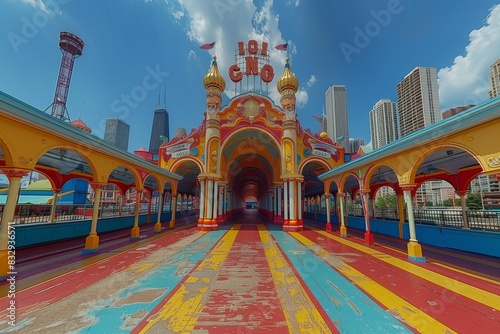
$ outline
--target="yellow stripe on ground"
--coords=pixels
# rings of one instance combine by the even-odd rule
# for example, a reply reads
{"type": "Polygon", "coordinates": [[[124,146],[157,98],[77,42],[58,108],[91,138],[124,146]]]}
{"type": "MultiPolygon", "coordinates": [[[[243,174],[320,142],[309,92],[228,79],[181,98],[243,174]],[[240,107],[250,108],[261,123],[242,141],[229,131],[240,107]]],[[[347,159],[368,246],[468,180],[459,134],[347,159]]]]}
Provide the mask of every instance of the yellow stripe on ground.
{"type": "Polygon", "coordinates": [[[296,232],[290,232],[291,235],[305,246],[316,254],[328,264],[340,272],[351,281],[377,300],[388,309],[388,312],[398,319],[402,319],[408,324],[420,332],[444,333],[448,334],[455,333],[454,331],[408,302],[380,284],[366,276],[354,268],[341,261],[333,255],[309,239],[296,232]]]}
{"type": "Polygon", "coordinates": [[[443,267],[449,270],[457,272],[461,274],[473,277],[493,284],[500,285],[500,282],[486,277],[480,276],[470,272],[465,271],[442,263],[433,261],[432,263],[435,265],[443,267]]]}
{"type": "Polygon", "coordinates": [[[379,252],[369,247],[352,242],[340,237],[335,236],[325,231],[318,230],[317,232],[331,239],[370,255],[380,260],[433,283],[461,295],[498,310],[500,307],[500,296],[450,278],[409,262],[389,256],[389,255],[379,252]]]}
{"type": "MultiPolygon", "coordinates": [[[[460,269],[456,267],[450,266],[440,262],[437,260],[432,261],[426,261],[429,263],[440,266],[459,273],[485,281],[489,283],[500,285],[499,281],[475,274],[473,270],[469,271],[465,271],[460,269]]],[[[474,258],[465,255],[457,254],[450,252],[443,251],[433,248],[432,250],[439,253],[455,257],[456,258],[467,260],[474,260],[474,258]]],[[[406,256],[408,253],[397,248],[390,246],[381,244],[377,244],[377,246],[388,249],[395,252],[406,256]]],[[[494,265],[490,261],[484,260],[486,261],[475,261],[473,262],[482,263],[491,266],[496,267],[500,267],[500,266],[494,265]]],[[[319,231],[319,229],[313,227],[309,227],[314,230],[319,231]]]]}
{"type": "Polygon", "coordinates": [[[325,321],[311,300],[299,281],[274,243],[270,243],[270,234],[264,225],[258,225],[259,233],[274,284],[283,309],[288,329],[290,333],[298,332],[311,334],[316,333],[322,334],[331,332],[328,327],[325,321]]]}
{"type": "Polygon", "coordinates": [[[155,325],[161,325],[165,333],[167,329],[173,332],[183,332],[193,330],[198,320],[197,314],[201,311],[204,305],[202,302],[204,297],[208,297],[206,294],[212,280],[216,275],[219,268],[225,261],[241,226],[238,224],[231,227],[208,254],[208,255],[186,280],[168,301],[150,320],[140,333],[145,333],[155,325]],[[157,322],[167,322],[164,326],[157,322]]]}

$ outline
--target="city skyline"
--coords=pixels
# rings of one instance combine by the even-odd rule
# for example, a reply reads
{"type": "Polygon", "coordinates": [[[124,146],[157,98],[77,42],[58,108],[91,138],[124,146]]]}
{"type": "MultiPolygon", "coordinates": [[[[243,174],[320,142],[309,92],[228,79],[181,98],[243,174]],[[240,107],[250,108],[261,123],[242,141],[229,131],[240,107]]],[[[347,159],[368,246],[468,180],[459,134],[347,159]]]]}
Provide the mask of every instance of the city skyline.
{"type": "Polygon", "coordinates": [[[439,100],[438,83],[436,69],[432,67],[416,67],[401,80],[397,86],[397,106],[399,133],[401,138],[443,119],[439,108],[440,104],[439,100]]]}
{"type": "Polygon", "coordinates": [[[4,62],[0,65],[0,90],[43,110],[52,103],[61,56],[57,43],[61,31],[72,32],[84,41],[86,48],[75,64],[68,97],[68,108],[71,120],[81,119],[91,128],[94,135],[103,138],[105,118],[121,118],[131,125],[129,152],[148,146],[158,90],[167,87],[166,105],[170,116],[170,132],[182,126],[188,132],[201,125],[205,109],[202,80],[209,67],[211,56],[216,54],[219,66],[228,83],[222,106],[228,103],[233,88],[227,74],[238,42],[253,39],[268,42],[275,79],[269,84],[272,100],[279,105],[275,90],[276,80],[281,75],[286,56],[290,58],[291,68],[302,85],[297,95],[298,119],[303,128],[316,132],[317,124],[313,117],[321,115],[325,107],[324,94],[331,85],[344,85],[347,89],[349,128],[350,138],[369,140],[369,112],[376,101],[385,98],[396,100],[396,84],[413,68],[420,65],[436,67],[440,87],[441,111],[461,105],[475,104],[488,99],[490,66],[499,57],[500,6],[491,0],[475,4],[445,1],[437,5],[412,1],[332,2],[314,3],[299,1],[279,3],[268,1],[237,1],[218,8],[213,2],[144,1],[88,1],[84,4],[75,1],[9,0],[0,4],[0,11],[10,14],[0,23],[1,41],[4,62]],[[198,46],[216,41],[212,50],[201,50],[198,46]],[[288,52],[277,50],[273,46],[288,42],[288,52]]]}

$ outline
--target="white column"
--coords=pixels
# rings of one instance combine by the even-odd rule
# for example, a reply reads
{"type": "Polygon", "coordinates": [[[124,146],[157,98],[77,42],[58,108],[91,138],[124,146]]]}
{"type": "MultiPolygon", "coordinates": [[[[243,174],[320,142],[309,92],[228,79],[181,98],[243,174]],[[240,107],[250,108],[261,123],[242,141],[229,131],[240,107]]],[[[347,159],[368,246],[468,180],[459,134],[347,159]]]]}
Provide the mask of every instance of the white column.
{"type": "Polygon", "coordinates": [[[295,209],[296,202],[295,199],[295,191],[294,182],[293,180],[288,182],[289,184],[289,193],[288,191],[289,197],[289,214],[290,220],[296,220],[295,209]]]}
{"type": "Polygon", "coordinates": [[[218,215],[222,215],[224,214],[223,207],[225,201],[224,200],[225,193],[224,188],[224,186],[222,186],[218,188],[218,195],[219,199],[218,208],[218,215]]]}
{"type": "Polygon", "coordinates": [[[277,188],[277,215],[280,216],[281,216],[282,212],[282,188],[283,187],[279,186],[277,188]]]}
{"type": "Polygon", "coordinates": [[[298,208],[298,219],[301,220],[302,218],[302,208],[303,206],[302,199],[301,182],[298,181],[297,183],[298,191],[297,198],[298,196],[298,204],[297,202],[298,208]]]}
{"type": "Polygon", "coordinates": [[[212,180],[207,180],[208,184],[207,195],[207,204],[206,202],[207,208],[207,214],[206,218],[208,219],[212,219],[213,217],[213,213],[212,215],[213,209],[213,202],[212,204],[213,198],[213,187],[214,185],[212,180]]]}
{"type": "Polygon", "coordinates": [[[412,241],[417,242],[416,235],[415,223],[414,218],[413,207],[411,194],[411,190],[404,190],[404,198],[407,205],[408,222],[409,224],[410,241],[412,241]]]}
{"type": "Polygon", "coordinates": [[[199,219],[203,219],[205,217],[204,213],[205,205],[205,180],[203,179],[201,180],[200,181],[200,186],[199,205],[199,219]]]}
{"type": "Polygon", "coordinates": [[[288,197],[289,199],[288,190],[288,183],[286,180],[283,184],[284,191],[283,208],[284,216],[284,220],[288,220],[289,218],[289,212],[288,197]]]}
{"type": "Polygon", "coordinates": [[[218,217],[218,200],[219,190],[218,181],[214,181],[213,192],[213,215],[212,217],[215,221],[218,217]]]}

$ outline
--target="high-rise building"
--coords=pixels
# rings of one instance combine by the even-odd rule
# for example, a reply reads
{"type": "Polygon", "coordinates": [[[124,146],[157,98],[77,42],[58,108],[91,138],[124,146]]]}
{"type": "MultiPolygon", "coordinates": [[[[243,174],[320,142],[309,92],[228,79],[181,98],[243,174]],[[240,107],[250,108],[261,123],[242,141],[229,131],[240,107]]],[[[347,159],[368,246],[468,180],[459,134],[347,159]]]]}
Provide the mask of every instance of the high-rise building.
{"type": "Polygon", "coordinates": [[[391,101],[388,99],[380,99],[373,107],[369,113],[370,123],[370,130],[372,146],[374,150],[399,139],[397,116],[397,110],[396,103],[391,101]]]}
{"type": "Polygon", "coordinates": [[[347,149],[349,149],[349,135],[348,126],[347,103],[346,87],[343,85],[331,85],[325,94],[326,104],[327,132],[328,135],[332,140],[337,142],[347,149]]]}
{"type": "Polygon", "coordinates": [[[129,138],[130,126],[122,120],[118,118],[111,119],[106,119],[105,129],[104,134],[104,140],[109,143],[114,145],[117,147],[122,149],[126,151],[128,150],[128,144],[129,138]]]}
{"type": "Polygon", "coordinates": [[[169,117],[168,113],[166,109],[166,102],[163,108],[161,108],[159,102],[156,111],[155,109],[154,115],[151,133],[149,148],[149,152],[154,153],[158,153],[160,145],[163,143],[164,139],[170,139],[169,132],[169,117]]]}
{"type": "Polygon", "coordinates": [[[417,67],[404,77],[404,78],[397,86],[397,104],[399,119],[399,124],[400,136],[403,137],[413,132],[435,123],[442,119],[440,108],[437,78],[436,69],[431,67],[417,67]]]}
{"type": "Polygon", "coordinates": [[[324,132],[327,133],[327,119],[325,114],[324,113],[320,116],[311,116],[314,118],[319,121],[318,133],[320,133],[320,134],[324,132]]]}
{"type": "Polygon", "coordinates": [[[349,148],[348,152],[349,152],[353,153],[358,152],[359,148],[365,144],[364,140],[362,139],[351,139],[353,138],[349,139],[349,148]]]}
{"type": "Polygon", "coordinates": [[[500,95],[500,59],[497,59],[491,66],[491,71],[489,75],[491,89],[489,92],[489,97],[492,98],[497,96],[500,95]]]}
{"type": "Polygon", "coordinates": [[[470,108],[474,106],[475,105],[470,104],[466,106],[460,106],[453,108],[451,108],[447,110],[442,113],[442,118],[445,119],[455,115],[470,108]]]}

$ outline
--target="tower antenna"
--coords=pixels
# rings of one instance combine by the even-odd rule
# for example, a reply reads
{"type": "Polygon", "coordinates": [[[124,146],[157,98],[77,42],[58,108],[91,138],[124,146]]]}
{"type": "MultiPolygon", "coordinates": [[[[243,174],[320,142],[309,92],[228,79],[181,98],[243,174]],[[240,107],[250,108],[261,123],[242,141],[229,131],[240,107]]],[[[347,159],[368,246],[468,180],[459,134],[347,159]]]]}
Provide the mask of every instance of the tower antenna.
{"type": "Polygon", "coordinates": [[[82,110],[83,112],[84,101],[82,101],[80,112],[79,117],[80,121],[81,120],[82,110]]]}
{"type": "Polygon", "coordinates": [[[59,47],[62,53],[62,58],[58,77],[54,99],[51,105],[47,109],[52,106],[51,115],[64,121],[70,121],[66,105],[66,104],[74,62],[75,58],[81,56],[83,51],[84,43],[79,37],[68,32],[61,32],[60,34],[59,47]]]}
{"type": "Polygon", "coordinates": [[[166,91],[167,91],[166,87],[166,83],[165,82],[164,93],[164,108],[166,111],[166,91]]]}
{"type": "Polygon", "coordinates": [[[159,89],[158,96],[157,109],[160,109],[160,94],[161,96],[160,87],[159,89]]]}

